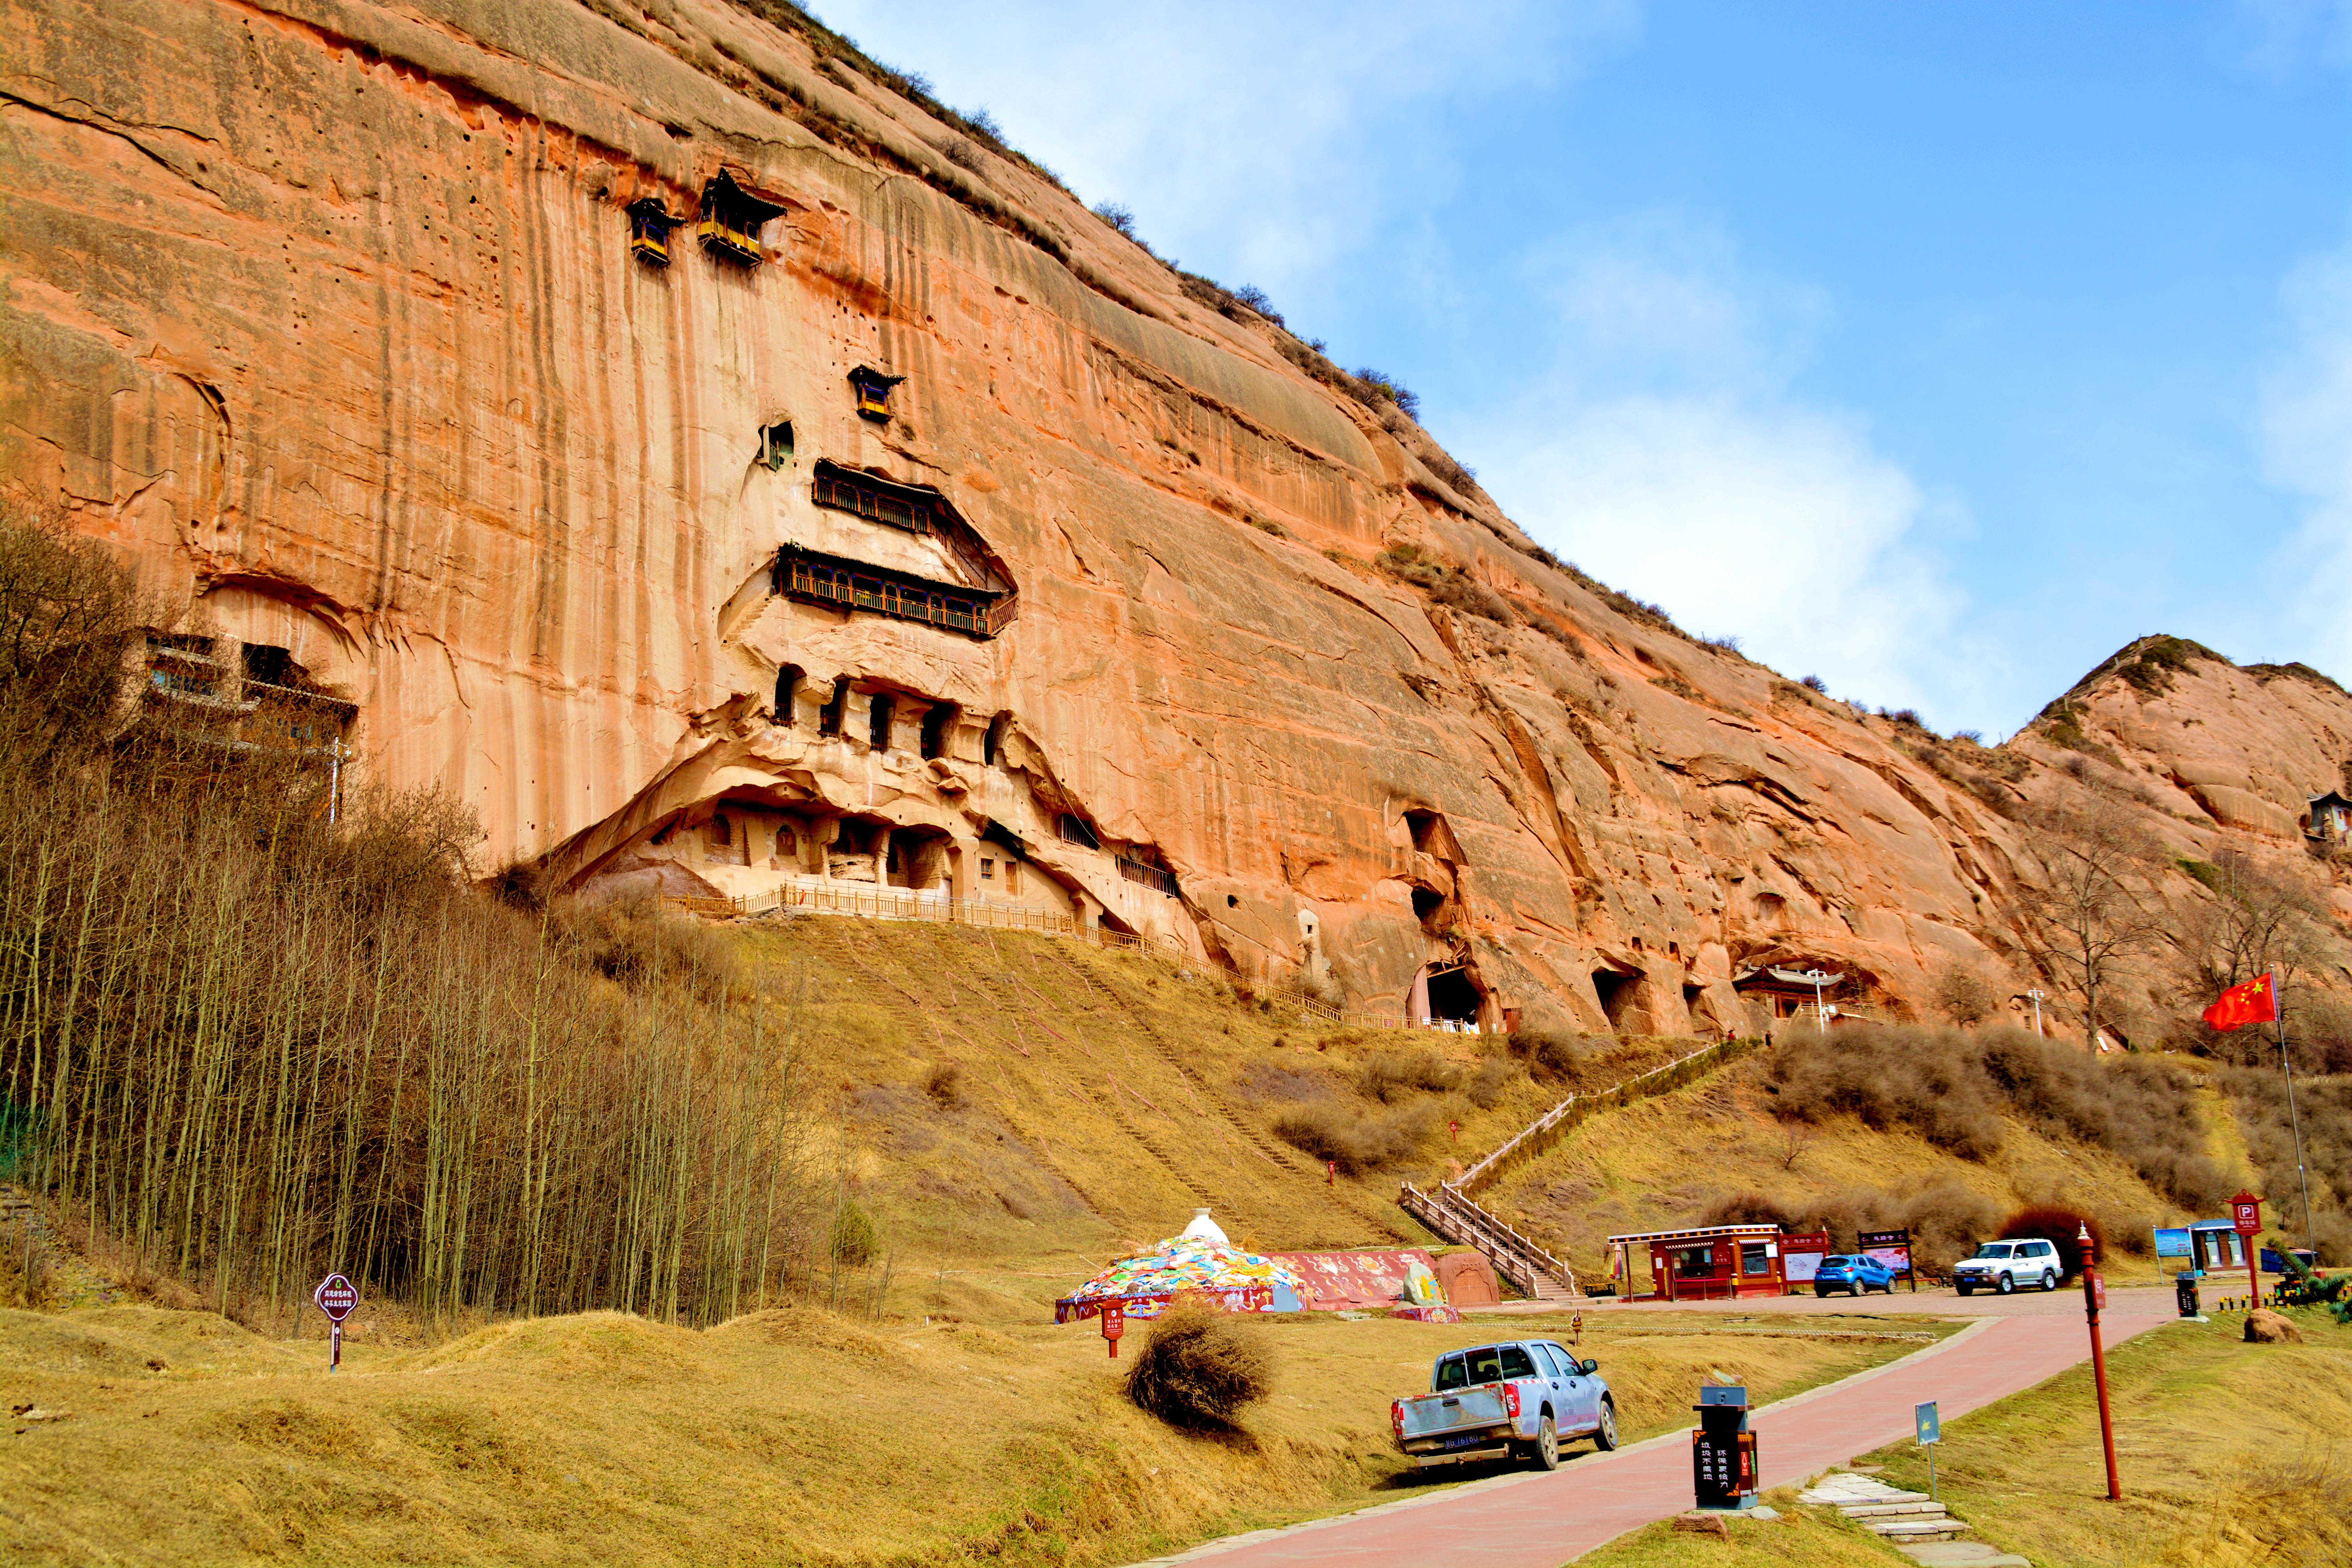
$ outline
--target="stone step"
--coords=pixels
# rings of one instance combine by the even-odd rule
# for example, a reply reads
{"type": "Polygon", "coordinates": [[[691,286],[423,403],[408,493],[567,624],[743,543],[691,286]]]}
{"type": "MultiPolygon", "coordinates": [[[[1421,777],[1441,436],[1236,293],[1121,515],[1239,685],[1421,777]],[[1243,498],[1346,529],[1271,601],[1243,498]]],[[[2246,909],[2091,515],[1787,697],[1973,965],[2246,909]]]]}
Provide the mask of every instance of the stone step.
{"type": "Polygon", "coordinates": [[[1927,1520],[1884,1521],[1861,1521],[1864,1531],[1882,1537],[1913,1539],[1948,1539],[1962,1532],[1967,1527],[1959,1521],[1948,1517],[1927,1520]]]}
{"type": "Polygon", "coordinates": [[[1892,1542],[1897,1551],[1927,1568],[2034,1568],[2029,1558],[2006,1552],[1979,1542],[1956,1540],[1941,1542],[1892,1542]]]}
{"type": "Polygon", "coordinates": [[[1846,1517],[1852,1519],[1922,1515],[1942,1516],[1947,1512],[1944,1505],[1935,1501],[1906,1501],[1887,1503],[1876,1502],[1839,1504],[1839,1510],[1846,1517]]]}

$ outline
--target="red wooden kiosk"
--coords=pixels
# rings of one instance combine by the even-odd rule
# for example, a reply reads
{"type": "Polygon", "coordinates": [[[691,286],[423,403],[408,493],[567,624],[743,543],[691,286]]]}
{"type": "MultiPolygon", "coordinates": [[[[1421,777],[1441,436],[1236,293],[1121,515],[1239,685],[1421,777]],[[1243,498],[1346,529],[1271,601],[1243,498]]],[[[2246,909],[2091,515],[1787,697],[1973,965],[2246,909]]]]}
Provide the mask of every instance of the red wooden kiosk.
{"type": "Polygon", "coordinates": [[[1781,1294],[1785,1288],[1782,1235],[1777,1225],[1751,1224],[1696,1227],[1607,1237],[1612,1249],[1622,1249],[1617,1259],[1630,1296],[1663,1300],[1715,1300],[1781,1294]],[[1632,1247],[1645,1245],[1650,1258],[1650,1289],[1644,1292],[1633,1272],[1632,1247]]]}

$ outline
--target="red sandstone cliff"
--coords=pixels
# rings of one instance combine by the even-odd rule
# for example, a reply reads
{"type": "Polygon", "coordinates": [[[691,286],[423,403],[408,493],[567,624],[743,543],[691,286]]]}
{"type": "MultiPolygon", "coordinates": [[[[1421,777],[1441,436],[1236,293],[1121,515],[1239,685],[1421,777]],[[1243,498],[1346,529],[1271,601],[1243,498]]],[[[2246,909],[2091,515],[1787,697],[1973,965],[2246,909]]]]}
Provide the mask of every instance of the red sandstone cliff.
{"type": "Polygon", "coordinates": [[[5,0],[0,57],[0,460],[17,485],[119,547],[227,668],[251,644],[357,703],[349,740],[386,782],[445,785],[479,809],[491,860],[543,857],[562,878],[745,892],[798,879],[930,888],[1166,934],[1252,971],[1328,973],[1357,1004],[1401,1008],[1423,968],[1465,960],[1472,1003],[1666,1031],[1747,1021],[1731,978],[1764,958],[1826,963],[1896,1003],[1952,961],[2022,982],[2015,902],[2021,803],[2071,792],[2123,799],[2182,855],[2210,859],[2223,838],[2299,861],[2299,814],[2352,757],[2352,697],[2307,672],[2116,663],[2027,736],[1990,753],[1832,704],[1551,564],[1415,426],[1250,310],[1175,274],[1043,175],[748,0],[5,0]],[[722,173],[772,207],[749,266],[697,245],[697,204],[722,173]],[[847,606],[777,591],[784,545],[842,576],[847,606]],[[626,207],[649,198],[676,218],[666,268],[632,257],[626,207]],[[847,380],[862,365],[901,378],[876,419],[847,380]],[[821,505],[818,466],[887,484],[821,505]],[[883,504],[931,509],[922,528],[882,518],[883,504]]]}

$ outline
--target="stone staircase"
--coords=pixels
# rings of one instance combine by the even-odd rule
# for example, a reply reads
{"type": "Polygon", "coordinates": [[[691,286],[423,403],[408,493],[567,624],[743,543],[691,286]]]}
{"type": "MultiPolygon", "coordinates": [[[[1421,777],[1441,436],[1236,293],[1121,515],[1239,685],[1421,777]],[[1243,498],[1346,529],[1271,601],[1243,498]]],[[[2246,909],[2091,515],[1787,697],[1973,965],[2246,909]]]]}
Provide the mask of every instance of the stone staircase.
{"type": "Polygon", "coordinates": [[[1800,1501],[1811,1506],[1830,1507],[1928,1568],[2033,1568],[2029,1559],[1963,1538],[1969,1528],[1925,1494],[1904,1490],[1862,1474],[1840,1471],[1829,1474],[1800,1494],[1800,1501]]]}
{"type": "Polygon", "coordinates": [[[1424,1193],[1408,1182],[1400,1192],[1399,1204],[1406,1213],[1451,1243],[1473,1247],[1489,1259],[1498,1274],[1533,1299],[1548,1301],[1583,1300],[1571,1268],[1561,1260],[1466,1195],[1454,1184],[1443,1184],[1433,1192],[1424,1193]]]}

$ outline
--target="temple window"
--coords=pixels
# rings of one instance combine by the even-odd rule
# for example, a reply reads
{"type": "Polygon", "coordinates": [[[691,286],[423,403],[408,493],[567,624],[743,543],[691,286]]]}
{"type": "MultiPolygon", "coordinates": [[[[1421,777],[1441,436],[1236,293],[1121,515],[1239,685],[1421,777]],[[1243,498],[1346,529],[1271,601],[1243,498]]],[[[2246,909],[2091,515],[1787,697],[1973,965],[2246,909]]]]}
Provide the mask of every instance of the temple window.
{"type": "Polygon", "coordinates": [[[793,461],[794,450],[793,427],[789,422],[778,422],[761,428],[758,461],[772,471],[780,470],[793,461]]]}
{"type": "Polygon", "coordinates": [[[981,878],[983,881],[994,881],[995,860],[992,858],[982,857],[980,861],[981,878]]]}
{"type": "Polygon", "coordinates": [[[841,733],[850,686],[848,678],[837,678],[833,694],[820,712],[820,733],[836,737],[841,733]]]}
{"type": "Polygon", "coordinates": [[[787,664],[780,668],[777,673],[772,707],[776,724],[790,728],[796,724],[797,694],[804,673],[797,665],[787,664]]]}
{"type": "Polygon", "coordinates": [[[891,742],[892,721],[895,705],[894,699],[886,694],[876,693],[869,700],[869,742],[877,750],[888,750],[891,742]]]}
{"type": "Polygon", "coordinates": [[[745,190],[724,170],[706,186],[701,196],[698,237],[709,253],[751,267],[765,260],[765,251],[757,236],[761,225],[785,211],[782,205],[764,200],[745,190]]]}
{"type": "Polygon", "coordinates": [[[723,816],[715,816],[710,822],[710,841],[714,846],[726,847],[731,843],[731,828],[728,818],[723,816]]]}
{"type": "Polygon", "coordinates": [[[1059,816],[1058,828],[1059,836],[1064,842],[1096,850],[1102,848],[1099,837],[1090,825],[1083,818],[1073,814],[1064,813],[1059,816]]]}
{"type": "Polygon", "coordinates": [[[629,221],[630,253],[641,261],[657,268],[666,268],[670,260],[669,232],[679,221],[669,215],[659,198],[647,197],[633,202],[626,209],[629,221]]]}
{"type": "Polygon", "coordinates": [[[864,417],[885,422],[890,417],[889,398],[892,387],[908,378],[889,374],[861,364],[848,374],[855,393],[857,412],[864,417]]]}

